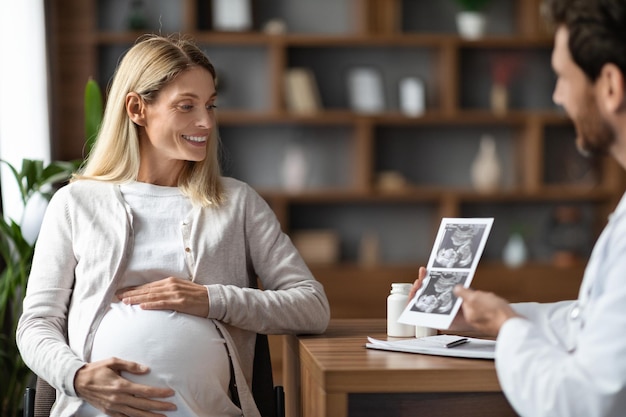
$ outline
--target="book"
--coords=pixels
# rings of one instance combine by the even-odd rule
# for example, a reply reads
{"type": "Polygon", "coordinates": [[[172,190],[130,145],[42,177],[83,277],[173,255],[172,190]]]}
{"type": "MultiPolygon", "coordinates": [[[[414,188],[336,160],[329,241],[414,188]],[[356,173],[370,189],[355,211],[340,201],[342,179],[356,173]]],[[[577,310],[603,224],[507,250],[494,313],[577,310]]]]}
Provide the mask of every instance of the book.
{"type": "Polygon", "coordinates": [[[312,114],[320,111],[322,106],[316,81],[313,72],[307,68],[291,68],[286,71],[285,78],[285,98],[287,109],[291,112],[298,114],[312,114]]]}
{"type": "Polygon", "coordinates": [[[377,339],[368,336],[367,348],[373,349],[412,353],[463,358],[494,359],[496,342],[492,340],[450,335],[436,335],[419,338],[403,339],[390,341],[377,339]]]}

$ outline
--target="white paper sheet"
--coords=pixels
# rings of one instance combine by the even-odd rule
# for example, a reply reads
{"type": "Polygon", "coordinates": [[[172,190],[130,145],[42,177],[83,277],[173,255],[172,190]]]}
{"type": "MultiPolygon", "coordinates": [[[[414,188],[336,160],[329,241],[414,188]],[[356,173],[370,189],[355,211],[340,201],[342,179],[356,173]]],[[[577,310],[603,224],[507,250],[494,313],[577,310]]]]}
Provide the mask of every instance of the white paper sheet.
{"type": "Polygon", "coordinates": [[[459,309],[462,300],[457,298],[452,292],[453,287],[458,284],[469,287],[482,254],[493,223],[494,218],[443,218],[433,247],[427,267],[427,275],[420,289],[404,310],[398,321],[407,324],[442,329],[448,329],[459,309]]]}
{"type": "Polygon", "coordinates": [[[390,341],[381,340],[368,337],[367,348],[374,349],[412,353],[465,358],[494,359],[496,342],[491,340],[468,338],[468,342],[458,346],[449,348],[444,347],[440,339],[448,337],[457,337],[446,335],[438,335],[419,338],[405,339],[390,341]]]}

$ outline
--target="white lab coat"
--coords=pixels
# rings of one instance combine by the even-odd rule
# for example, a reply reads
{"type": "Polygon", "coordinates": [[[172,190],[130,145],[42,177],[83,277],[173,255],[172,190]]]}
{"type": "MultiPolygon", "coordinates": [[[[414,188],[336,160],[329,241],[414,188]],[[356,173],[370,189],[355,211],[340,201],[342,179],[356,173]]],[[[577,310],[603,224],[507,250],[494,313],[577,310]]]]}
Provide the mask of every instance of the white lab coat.
{"type": "Polygon", "coordinates": [[[548,304],[526,303],[512,305],[515,310],[526,317],[511,319],[506,322],[499,333],[496,350],[496,367],[500,383],[507,398],[518,413],[525,417],[561,416],[574,417],[614,417],[626,415],[626,195],[624,195],[595,246],[586,269],[577,300],[548,304]]]}

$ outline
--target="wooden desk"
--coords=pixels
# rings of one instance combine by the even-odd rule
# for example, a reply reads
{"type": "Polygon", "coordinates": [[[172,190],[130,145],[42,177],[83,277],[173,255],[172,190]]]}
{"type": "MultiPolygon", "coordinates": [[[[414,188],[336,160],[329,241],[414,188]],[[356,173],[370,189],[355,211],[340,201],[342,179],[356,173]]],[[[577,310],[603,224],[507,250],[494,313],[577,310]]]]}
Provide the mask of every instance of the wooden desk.
{"type": "Polygon", "coordinates": [[[317,336],[288,336],[284,338],[283,355],[284,367],[283,384],[285,388],[287,417],[356,417],[383,416],[387,417],[417,415],[433,417],[440,416],[489,417],[516,416],[501,392],[493,362],[489,360],[452,358],[365,349],[366,335],[386,339],[386,321],[382,319],[344,319],[333,321],[325,334],[317,336]]]}

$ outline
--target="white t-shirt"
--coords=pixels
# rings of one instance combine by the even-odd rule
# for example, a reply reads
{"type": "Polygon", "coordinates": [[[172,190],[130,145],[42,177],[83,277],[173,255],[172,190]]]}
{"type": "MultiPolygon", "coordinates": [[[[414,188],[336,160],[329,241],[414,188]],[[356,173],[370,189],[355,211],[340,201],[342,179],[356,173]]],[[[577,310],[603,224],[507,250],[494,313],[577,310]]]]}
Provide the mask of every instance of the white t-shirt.
{"type": "MultiPolygon", "coordinates": [[[[221,416],[238,416],[242,413],[229,398],[230,369],[225,342],[212,320],[172,311],[143,310],[138,306],[128,306],[114,299],[99,326],[94,340],[91,361],[115,357],[140,363],[150,367],[150,372],[143,375],[122,374],[128,379],[146,385],[172,388],[177,394],[165,400],[176,403],[177,411],[164,413],[169,416],[196,416],[200,417],[221,416]]],[[[169,277],[190,278],[190,273],[185,261],[183,240],[181,231],[182,225],[192,208],[190,201],[175,187],[165,187],[142,183],[133,183],[121,186],[122,193],[132,212],[134,238],[133,251],[120,288],[139,285],[169,277]]],[[[79,409],[77,416],[105,416],[101,412],[86,403],[79,409]]]]}

